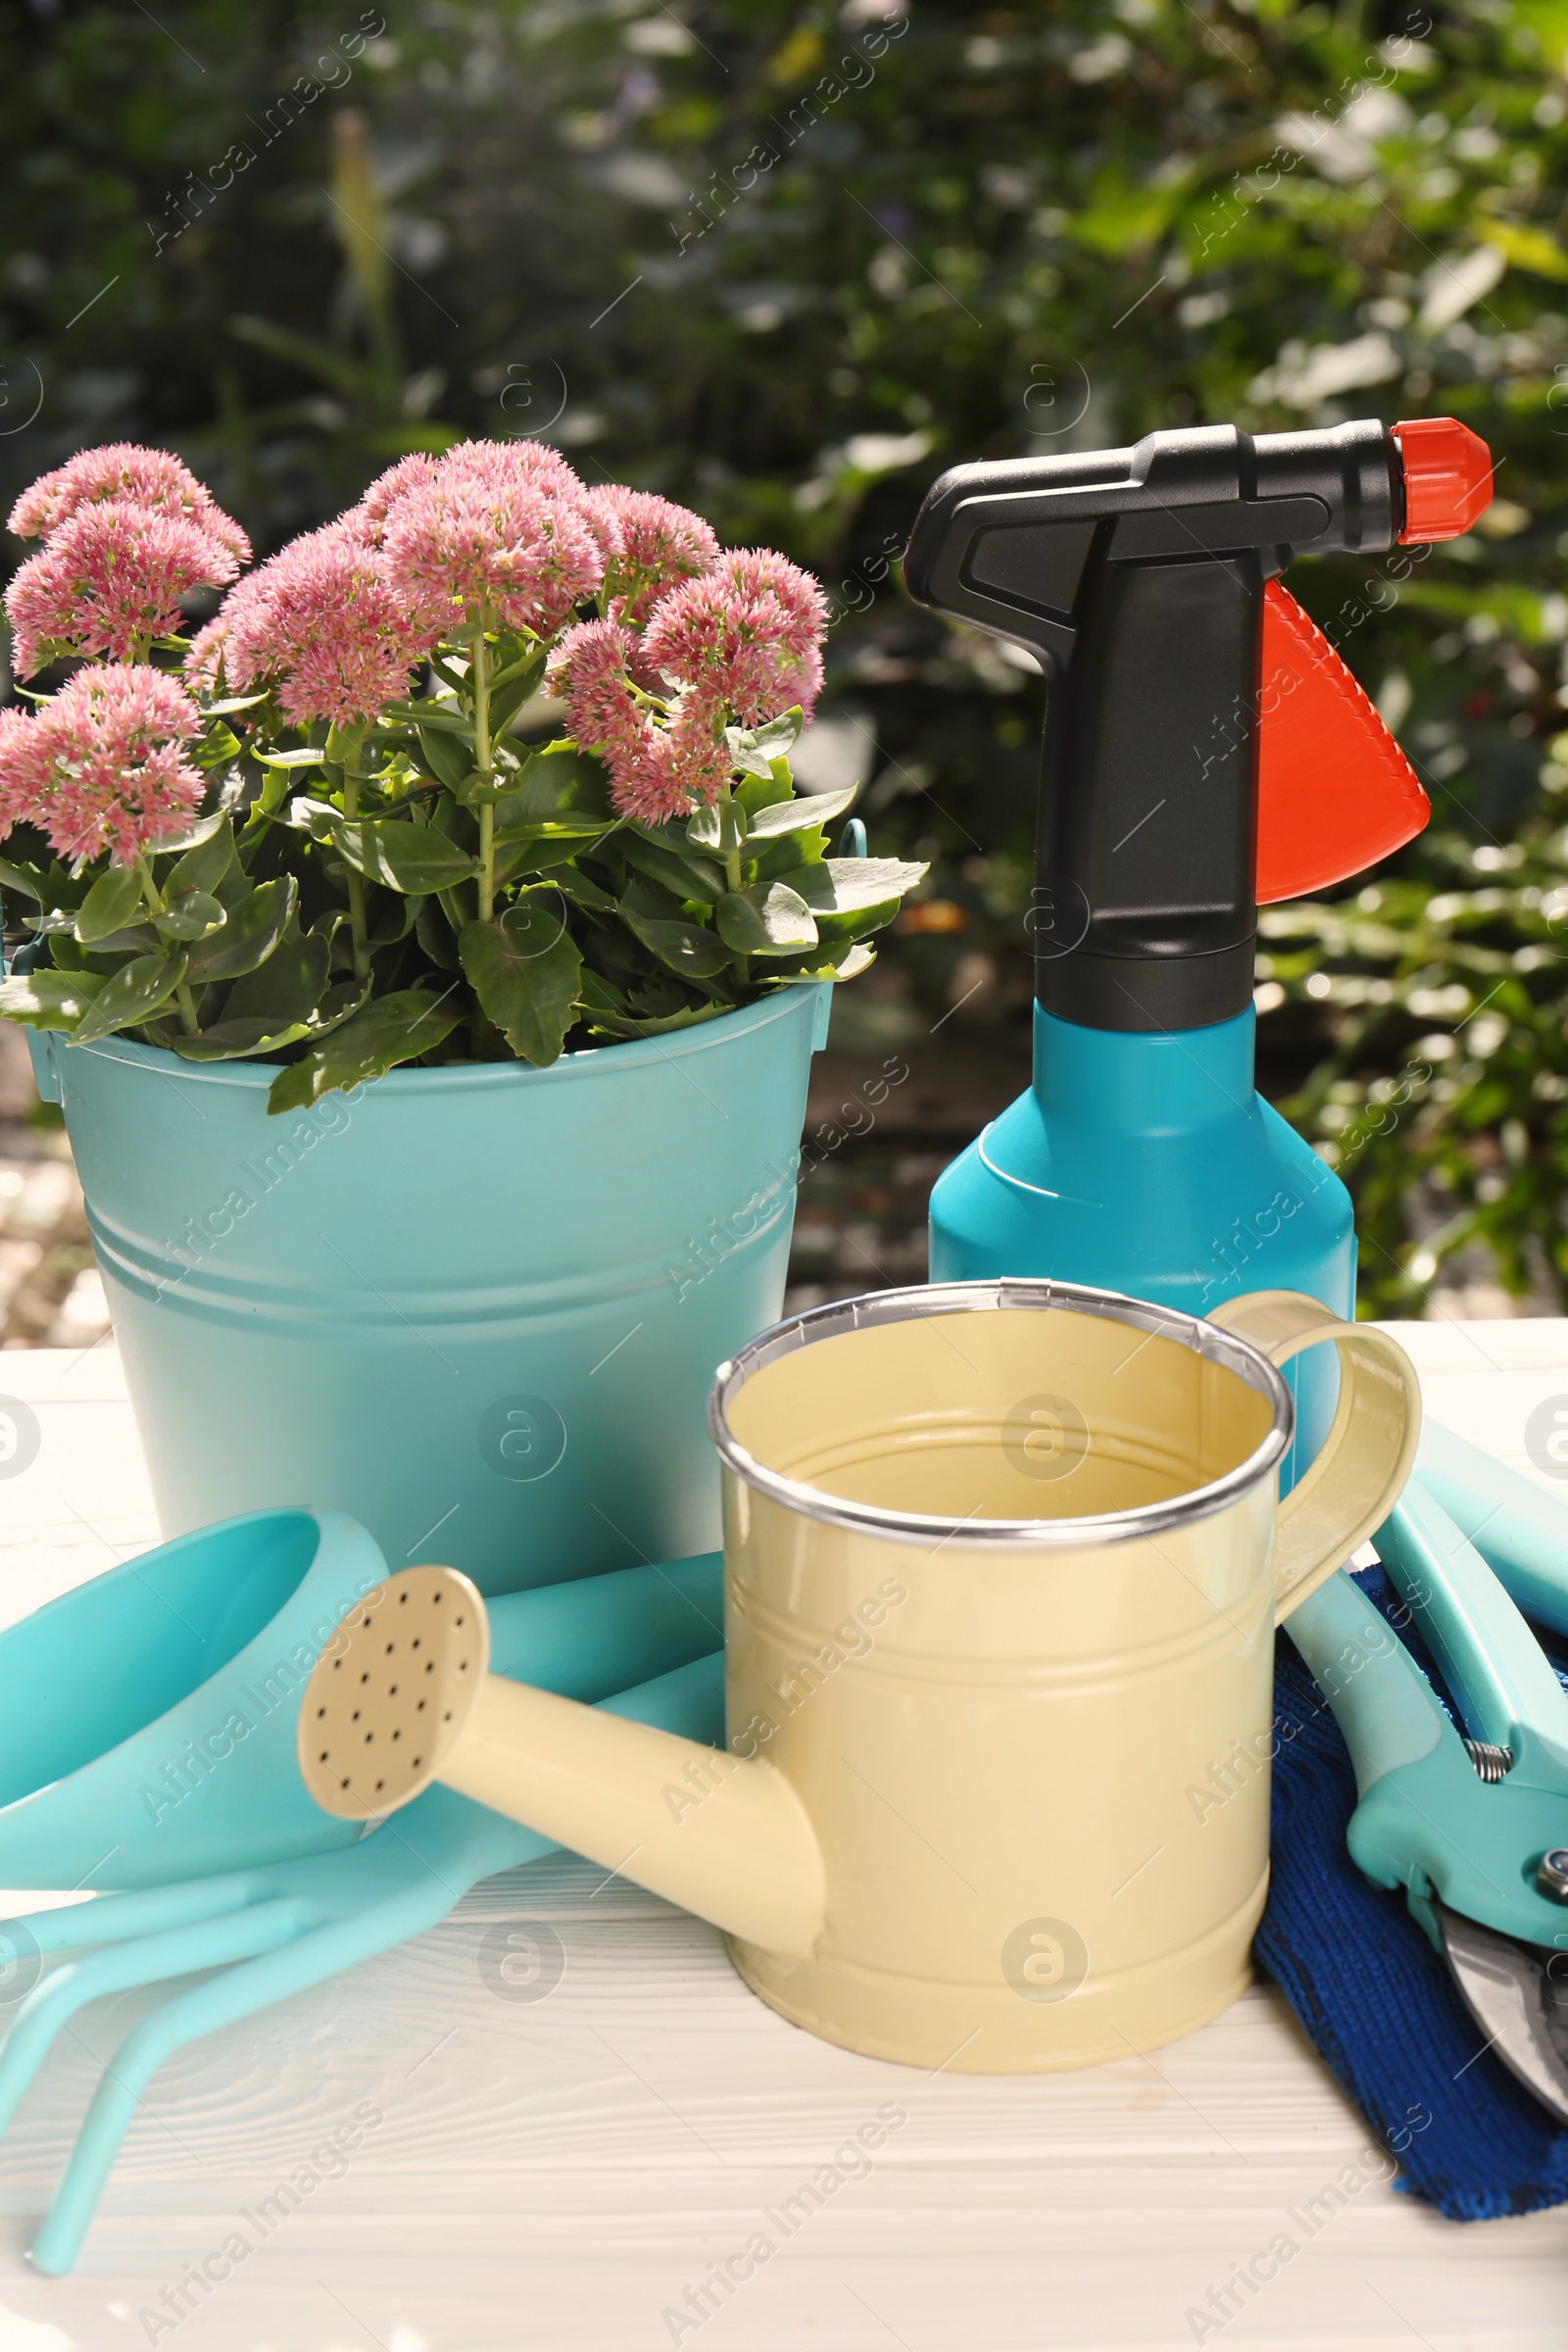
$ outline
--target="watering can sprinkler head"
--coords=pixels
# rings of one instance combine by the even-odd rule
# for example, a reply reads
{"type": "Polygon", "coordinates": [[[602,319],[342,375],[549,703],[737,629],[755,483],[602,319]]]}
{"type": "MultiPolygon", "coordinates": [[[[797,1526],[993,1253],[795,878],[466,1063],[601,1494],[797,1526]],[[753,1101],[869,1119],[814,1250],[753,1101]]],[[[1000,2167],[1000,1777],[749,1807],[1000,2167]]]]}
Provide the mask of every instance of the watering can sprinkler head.
{"type": "Polygon", "coordinates": [[[1094,1029],[1131,1031],[1196,1029],[1235,1017],[1251,1000],[1257,905],[1326,888],[1389,855],[1424,826],[1429,807],[1409,764],[1336,651],[1278,582],[1298,554],[1369,553],[1460,535],[1491,501],[1493,466],[1486,446],[1457,419],[1435,418],[1253,436],[1228,425],[1152,432],[1132,448],[957,466],[937,480],[916,518],[904,568],[915,601],[1029,649],[1049,679],[1035,913],[1038,1002],[1051,1013],[1094,1029]]]}
{"type": "Polygon", "coordinates": [[[824,1924],[826,1897],[822,1858],[803,1806],[783,1776],[761,1758],[744,1762],[683,1739],[488,1673],[489,1636],[486,1603],[466,1577],[441,1567],[420,1567],[393,1576],[355,1606],[326,1644],[302,1696],[296,1753],[306,1791],[326,1813],[357,1822],[377,1819],[413,1801],[436,1781],[616,1870],[635,1859],[635,1880],[750,1943],[787,1954],[808,1953],[824,1924]]]}

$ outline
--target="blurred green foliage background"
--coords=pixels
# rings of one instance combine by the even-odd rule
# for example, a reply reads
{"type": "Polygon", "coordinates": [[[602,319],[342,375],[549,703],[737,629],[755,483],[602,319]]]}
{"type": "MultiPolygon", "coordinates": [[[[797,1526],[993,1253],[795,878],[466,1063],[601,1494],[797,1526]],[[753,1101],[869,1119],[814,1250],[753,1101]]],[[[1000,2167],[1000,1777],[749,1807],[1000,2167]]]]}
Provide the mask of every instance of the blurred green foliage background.
{"type": "Polygon", "coordinates": [[[1424,558],[1299,564],[1290,584],[1341,648],[1413,759],[1435,805],[1429,834],[1339,905],[1267,911],[1258,978],[1263,1082],[1356,1192],[1367,1310],[1417,1312],[1443,1267],[1488,1260],[1513,1290],[1568,1298],[1568,1],[1087,0],[992,10],[946,1],[403,0],[309,10],[272,0],[4,1],[0,106],[0,490],[14,491],[81,443],[127,436],[177,447],[267,549],[337,509],[397,453],[472,431],[557,441],[589,478],[624,478],[693,503],[732,541],[775,543],[819,571],[839,612],[815,755],[822,781],[859,772],[876,847],[934,860],[856,1016],[887,1035],[956,1005],[953,1028],[1025,1020],[1031,980],[1024,933],[1041,681],[1015,659],[915,612],[899,592],[896,558],[926,483],[948,462],[1117,444],[1168,422],[1232,420],[1262,430],[1364,415],[1458,414],[1498,457],[1497,501],[1480,530],[1424,558]]]}

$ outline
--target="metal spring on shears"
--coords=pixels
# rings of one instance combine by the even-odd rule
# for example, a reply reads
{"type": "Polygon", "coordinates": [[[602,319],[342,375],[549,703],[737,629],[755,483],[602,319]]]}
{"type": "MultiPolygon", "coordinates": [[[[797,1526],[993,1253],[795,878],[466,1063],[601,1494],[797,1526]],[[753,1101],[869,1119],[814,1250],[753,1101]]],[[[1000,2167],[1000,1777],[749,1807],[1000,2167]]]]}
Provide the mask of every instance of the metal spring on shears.
{"type": "Polygon", "coordinates": [[[1484,1783],[1493,1784],[1500,1782],[1512,1768],[1514,1758],[1512,1750],[1506,1746],[1466,1739],[1464,1743],[1478,1776],[1484,1783]]]}

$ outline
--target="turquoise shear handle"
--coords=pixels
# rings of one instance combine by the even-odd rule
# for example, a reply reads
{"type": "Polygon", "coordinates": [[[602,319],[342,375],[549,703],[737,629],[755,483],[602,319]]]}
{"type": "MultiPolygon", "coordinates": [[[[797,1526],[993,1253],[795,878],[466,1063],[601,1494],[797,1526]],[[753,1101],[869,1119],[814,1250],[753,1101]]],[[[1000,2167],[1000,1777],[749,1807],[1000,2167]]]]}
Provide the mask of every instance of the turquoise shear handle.
{"type": "Polygon", "coordinates": [[[1380,1558],[1400,1591],[1444,1673],[1472,1739],[1512,1752],[1516,1764],[1557,1774],[1568,1793],[1568,1697],[1501,1580],[1425,1482],[1416,1479],[1375,1540],[1380,1558]],[[1538,1743],[1549,1752],[1549,1759],[1533,1754],[1538,1743]]]}
{"type": "Polygon", "coordinates": [[[1568,1825],[1568,1701],[1497,1578],[1432,1495],[1413,1487],[1375,1538],[1380,1558],[1430,1641],[1473,1737],[1507,1754],[1503,1777],[1487,1781],[1393,1628],[1342,1571],[1296,1609],[1287,1627],[1336,1715],[1355,1767],[1359,1799],[1347,1836],[1351,1858],[1376,1885],[1404,1888],[1412,1912],[1441,1951],[1434,1899],[1493,1930],[1542,1946],[1568,1945],[1568,1911],[1539,1887],[1536,1875],[1544,1853],[1564,1843],[1568,1825]]]}
{"type": "Polygon", "coordinates": [[[1568,1636],[1568,1501],[1560,1499],[1452,1432],[1429,1421],[1423,1427],[1415,1475],[1428,1494],[1436,1498],[1472,1543],[1478,1545],[1519,1608],[1537,1622],[1568,1636]]]}
{"type": "Polygon", "coordinates": [[[1359,1795],[1364,1801],[1380,1782],[1421,1762],[1439,1746],[1442,1733],[1449,1728],[1423,1674],[1396,1636],[1385,1616],[1343,1570],[1294,1609],[1286,1629],[1331,1706],[1351,1754],[1359,1795]]]}

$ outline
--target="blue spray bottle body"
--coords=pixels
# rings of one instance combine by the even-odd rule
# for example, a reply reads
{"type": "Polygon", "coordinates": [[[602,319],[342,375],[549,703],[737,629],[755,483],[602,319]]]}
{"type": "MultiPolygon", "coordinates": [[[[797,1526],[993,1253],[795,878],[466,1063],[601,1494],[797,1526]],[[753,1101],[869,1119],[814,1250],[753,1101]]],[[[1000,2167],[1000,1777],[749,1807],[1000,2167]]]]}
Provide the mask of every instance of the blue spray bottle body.
{"type": "MultiPolygon", "coordinates": [[[[1253,1290],[1286,1288],[1308,1292],[1347,1317],[1353,1313],[1356,1248],[1349,1196],[1337,1176],[1253,1089],[1255,1015],[1250,1007],[1221,1024],[1166,1033],[1103,1032],[1062,1020],[1035,1005],[1033,1085],[947,1168],[933,1191],[930,1208],[930,1278],[937,1282],[1011,1274],[1082,1281],[1204,1316],[1224,1298],[1253,1290]]],[[[1309,1459],[1326,1430],[1336,1393],[1332,1365],[1306,1357],[1299,1366],[1300,1459],[1309,1459]]]]}

